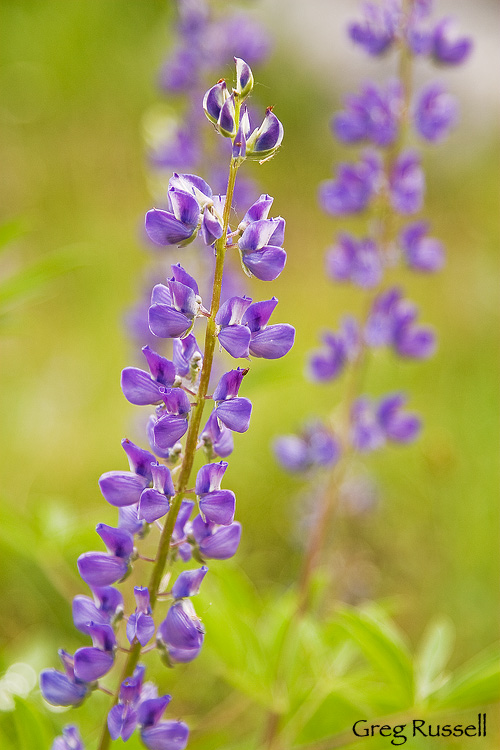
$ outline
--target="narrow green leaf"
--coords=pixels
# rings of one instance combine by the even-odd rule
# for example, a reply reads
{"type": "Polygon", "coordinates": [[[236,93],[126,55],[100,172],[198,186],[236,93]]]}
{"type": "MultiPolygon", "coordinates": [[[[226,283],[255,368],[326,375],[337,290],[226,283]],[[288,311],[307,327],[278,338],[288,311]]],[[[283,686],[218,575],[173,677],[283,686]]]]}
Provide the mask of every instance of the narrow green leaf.
{"type": "Polygon", "coordinates": [[[441,685],[444,678],[443,671],[452,653],[455,637],[455,632],[453,624],[449,619],[442,617],[429,624],[425,632],[415,659],[415,676],[417,701],[425,699],[428,695],[441,685]]]}
{"type": "Polygon", "coordinates": [[[432,695],[432,708],[467,708],[492,703],[500,699],[500,647],[495,645],[472,659],[455,671],[449,681],[432,695]]]}

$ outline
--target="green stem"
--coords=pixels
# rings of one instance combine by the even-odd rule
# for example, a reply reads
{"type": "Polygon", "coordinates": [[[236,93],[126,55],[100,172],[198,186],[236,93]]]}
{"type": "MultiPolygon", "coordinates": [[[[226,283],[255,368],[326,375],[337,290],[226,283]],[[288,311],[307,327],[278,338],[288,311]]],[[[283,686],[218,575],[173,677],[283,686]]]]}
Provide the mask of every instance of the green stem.
{"type": "MultiPolygon", "coordinates": [[[[184,454],[179,474],[176,491],[160,539],[154,566],[149,583],[150,603],[153,611],[157,601],[159,589],[167,562],[174,527],[184,495],[188,487],[197,447],[200,427],[210,380],[216,341],[216,328],[215,317],[219,309],[226,247],[226,237],[228,229],[238,165],[236,161],[231,159],[228,183],[223,215],[223,230],[221,238],[215,242],[216,260],[210,312],[207,322],[203,363],[195,406],[192,409],[186,439],[184,454]]],[[[132,647],[123,667],[118,687],[114,695],[113,706],[118,702],[119,691],[121,683],[132,674],[140,658],[141,646],[137,641],[132,647]]],[[[97,750],[108,750],[111,738],[105,721],[97,750]]]]}

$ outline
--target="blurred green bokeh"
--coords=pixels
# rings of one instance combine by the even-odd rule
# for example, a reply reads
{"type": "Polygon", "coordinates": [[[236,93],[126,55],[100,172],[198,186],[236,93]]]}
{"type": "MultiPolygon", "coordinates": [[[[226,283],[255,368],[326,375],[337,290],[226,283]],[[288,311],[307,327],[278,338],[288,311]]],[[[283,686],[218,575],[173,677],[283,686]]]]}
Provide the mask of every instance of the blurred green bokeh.
{"type": "MultiPolygon", "coordinates": [[[[122,325],[124,310],[133,303],[149,260],[140,240],[141,217],[150,204],[141,135],[143,115],[159,98],[154,76],[169,44],[171,9],[161,0],[122,2],[4,0],[0,7],[1,44],[0,49],[0,219],[20,221],[24,230],[0,255],[0,272],[10,274],[62,252],[65,272],[50,279],[35,298],[29,294],[0,312],[2,455],[0,542],[3,605],[0,611],[1,671],[14,662],[28,662],[36,668],[55,664],[55,650],[62,645],[69,650],[83,643],[72,627],[69,600],[82,589],[74,561],[81,552],[95,547],[95,522],[115,520],[96,487],[101,472],[125,466],[119,439],[142,440],[137,411],[124,400],[119,387],[119,370],[136,358],[122,325]]],[[[414,447],[388,450],[366,460],[365,471],[377,481],[379,502],[370,512],[343,514],[332,531],[330,565],[336,582],[327,595],[356,603],[366,597],[391,601],[398,623],[415,645],[432,615],[446,615],[455,623],[457,643],[451,665],[459,664],[491,643],[497,636],[498,535],[498,365],[497,254],[498,140],[495,134],[466,146],[454,135],[444,148],[425,150],[428,187],[426,214],[447,246],[448,266],[437,278],[404,278],[405,286],[422,307],[423,320],[437,326],[440,344],[438,356],[423,364],[402,364],[385,354],[373,356],[366,387],[374,394],[403,388],[426,422],[423,437],[414,447]]],[[[334,326],[345,311],[360,309],[361,294],[331,285],[324,277],[322,256],[336,229],[347,224],[322,216],[316,201],[317,186],[339,158],[349,158],[331,139],[327,121],[340,100],[309,73],[303,60],[290,62],[286,48],[279,48],[259,77],[286,128],[285,144],[276,158],[258,169],[262,186],[275,197],[273,212],[286,217],[288,266],[271,291],[279,298],[279,319],[297,326],[297,345],[284,362],[253,362],[245,393],[255,402],[251,431],[238,439],[226,478],[238,497],[238,515],[246,532],[236,561],[265,600],[277,596],[295,580],[300,565],[304,507],[301,483],[282,474],[270,454],[270,442],[276,434],[296,430],[307,416],[333,409],[342,396],[342,382],[321,389],[303,378],[305,353],[318,343],[317,331],[334,326]]],[[[214,726],[225,714],[214,707],[222,701],[232,719],[246,710],[216,676],[214,658],[208,654],[187,669],[177,670],[171,679],[179,715],[208,713],[214,726]]],[[[268,293],[255,283],[255,297],[268,293]]],[[[214,565],[223,580],[225,567],[214,565]]]]}

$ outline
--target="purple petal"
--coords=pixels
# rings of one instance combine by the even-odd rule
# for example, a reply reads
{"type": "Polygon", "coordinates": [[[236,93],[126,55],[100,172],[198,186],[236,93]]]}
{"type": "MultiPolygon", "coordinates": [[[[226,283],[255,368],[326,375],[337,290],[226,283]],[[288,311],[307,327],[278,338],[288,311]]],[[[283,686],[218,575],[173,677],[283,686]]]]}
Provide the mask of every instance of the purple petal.
{"type": "Polygon", "coordinates": [[[282,467],[287,470],[293,472],[301,472],[309,468],[309,462],[308,447],[305,441],[296,435],[287,435],[277,438],[274,442],[273,448],[277,460],[282,467]]]}
{"type": "Polygon", "coordinates": [[[126,531],[132,535],[140,534],[144,529],[144,521],[138,519],[138,504],[120,508],[118,509],[119,516],[118,527],[126,531]]]}
{"type": "Polygon", "coordinates": [[[221,346],[234,358],[245,358],[249,356],[250,331],[246,326],[240,325],[228,325],[219,332],[218,339],[221,346]]]}
{"type": "Polygon", "coordinates": [[[73,598],[72,607],[72,614],[75,627],[82,632],[88,634],[89,632],[89,625],[91,622],[105,624],[109,623],[109,618],[104,612],[100,611],[92,600],[88,597],[79,595],[73,598]]]}
{"type": "Polygon", "coordinates": [[[176,542],[185,537],[184,528],[190,517],[193,509],[195,505],[194,501],[183,499],[181,505],[174,527],[173,538],[176,542]]]}
{"type": "Polygon", "coordinates": [[[197,227],[200,215],[200,207],[198,202],[192,193],[182,190],[176,188],[171,185],[168,190],[168,198],[175,218],[183,224],[191,233],[197,227]]]}
{"type": "Polygon", "coordinates": [[[225,82],[221,81],[208,90],[205,95],[203,101],[203,107],[208,117],[214,124],[218,121],[221,110],[228,96],[227,88],[225,82]]]}
{"type": "Polygon", "coordinates": [[[151,470],[151,463],[157,462],[154,455],[148,451],[140,448],[133,443],[128,439],[122,439],[121,444],[128,457],[131,471],[146,478],[150,482],[152,477],[151,470]]]}
{"type": "Polygon", "coordinates": [[[103,553],[95,552],[81,554],[77,561],[79,572],[83,580],[90,586],[108,586],[118,581],[124,577],[128,570],[128,563],[122,558],[103,553]]]}
{"type": "Polygon", "coordinates": [[[128,640],[132,644],[136,638],[141,645],[141,646],[145,646],[154,634],[155,630],[154,620],[151,616],[142,612],[135,612],[130,615],[127,623],[126,632],[128,640]]]}
{"type": "Polygon", "coordinates": [[[269,194],[261,194],[257,201],[254,202],[247,211],[243,219],[242,224],[246,224],[264,219],[267,219],[274,199],[269,194]]]}
{"type": "Polygon", "coordinates": [[[172,387],[176,376],[175,364],[152,350],[149,346],[144,346],[142,350],[144,357],[145,357],[153,379],[162,385],[168,387],[172,387]]]}
{"type": "Polygon", "coordinates": [[[180,388],[174,388],[170,389],[162,389],[162,396],[169,414],[174,415],[183,415],[188,414],[191,408],[189,398],[184,390],[180,388]]]}
{"type": "Polygon", "coordinates": [[[148,319],[151,332],[155,335],[162,338],[178,338],[185,334],[190,328],[192,324],[192,320],[185,315],[174,308],[166,305],[155,303],[148,309],[148,319]]]}
{"type": "Polygon", "coordinates": [[[135,405],[141,405],[156,404],[162,401],[159,391],[160,384],[153,380],[149,373],[134,367],[128,367],[122,370],[121,379],[121,388],[126,399],[131,403],[135,405]]]}
{"type": "Polygon", "coordinates": [[[142,491],[148,484],[148,479],[131,472],[110,471],[103,474],[99,479],[99,486],[102,493],[107,502],[116,507],[120,507],[134,504],[138,502],[142,491]]]}
{"type": "Polygon", "coordinates": [[[49,703],[56,706],[77,706],[81,704],[89,691],[87,685],[75,683],[65,674],[54,669],[48,669],[42,671],[40,675],[40,689],[45,700],[49,703]]]}
{"type": "Polygon", "coordinates": [[[213,449],[218,457],[225,458],[231,454],[234,448],[232,434],[224,425],[220,425],[217,416],[215,408],[211,414],[202,432],[201,437],[202,441],[213,449]]]}
{"type": "Polygon", "coordinates": [[[219,529],[212,534],[202,539],[199,543],[200,552],[204,558],[219,559],[230,559],[236,552],[240,543],[241,533],[241,523],[235,522],[230,525],[219,529]]]}
{"type": "Polygon", "coordinates": [[[278,303],[277,297],[273,297],[272,299],[259,302],[252,304],[247,310],[242,323],[249,328],[252,333],[256,332],[265,327],[278,303]]]}
{"type": "Polygon", "coordinates": [[[153,428],[154,439],[156,444],[163,450],[173,447],[178,440],[186,433],[188,426],[188,421],[185,416],[179,415],[179,416],[167,414],[156,421],[153,428]]]}
{"type": "Polygon", "coordinates": [[[269,244],[270,239],[278,226],[278,220],[272,219],[264,219],[250,223],[244,231],[238,243],[239,248],[244,252],[252,252],[260,249],[269,244]]]}
{"type": "Polygon", "coordinates": [[[168,721],[166,722],[161,722],[151,727],[145,728],[141,730],[141,740],[149,750],[184,750],[187,745],[189,734],[189,729],[185,723],[178,721],[168,721]]]}
{"type": "Polygon", "coordinates": [[[268,108],[263,122],[257,132],[257,136],[255,139],[251,137],[252,147],[253,152],[261,156],[265,156],[280,146],[283,139],[284,132],[282,124],[272,111],[271,108],[268,108]]]}
{"type": "Polygon", "coordinates": [[[172,594],[176,600],[177,599],[186,598],[198,594],[202,582],[208,570],[207,566],[203,566],[200,568],[195,570],[183,571],[178,577],[172,589],[172,594]]]}
{"type": "Polygon", "coordinates": [[[220,489],[220,484],[228,466],[227,462],[222,461],[215,463],[210,463],[205,465],[200,468],[197,474],[195,486],[196,495],[201,495],[220,489]]]}
{"type": "Polygon", "coordinates": [[[175,217],[173,213],[158,209],[153,209],[147,212],[145,224],[146,231],[150,239],[157,245],[173,245],[181,243],[193,235],[193,226],[187,226],[175,217]]]}
{"type": "Polygon", "coordinates": [[[252,302],[251,298],[245,296],[241,297],[235,296],[228,299],[220,306],[215,319],[216,324],[222,327],[237,325],[241,324],[242,318],[245,312],[252,302]]]}
{"type": "Polygon", "coordinates": [[[271,246],[266,246],[261,249],[250,253],[245,253],[242,257],[242,261],[249,271],[257,278],[264,281],[273,281],[280,275],[283,270],[286,263],[286,253],[282,248],[271,246]]]}
{"type": "Polygon", "coordinates": [[[210,522],[226,526],[232,523],[234,519],[235,507],[235,496],[233,492],[229,490],[216,490],[202,496],[199,501],[200,513],[210,522]]]}
{"type": "Polygon", "coordinates": [[[106,614],[109,622],[119,611],[123,611],[123,598],[121,593],[116,589],[110,586],[104,587],[94,587],[92,590],[95,597],[99,605],[99,610],[106,614]]]}
{"type": "Polygon", "coordinates": [[[252,334],[250,345],[250,353],[254,356],[269,359],[276,359],[285,356],[293,346],[295,337],[295,330],[290,324],[278,324],[269,326],[262,330],[252,334]]]}
{"type": "Polygon", "coordinates": [[[416,326],[405,326],[398,334],[395,344],[396,351],[402,356],[417,359],[424,359],[428,358],[434,354],[436,347],[436,342],[435,335],[432,329],[416,326]]]}
{"type": "Polygon", "coordinates": [[[252,408],[252,404],[249,399],[239,397],[230,399],[221,403],[215,409],[218,419],[230,429],[230,430],[241,433],[248,430],[252,408]]]}
{"type": "Polygon", "coordinates": [[[204,243],[208,246],[212,245],[216,240],[223,236],[223,228],[219,219],[207,208],[204,212],[200,230],[204,243]]]}
{"type": "Polygon", "coordinates": [[[124,558],[129,558],[132,553],[134,544],[132,535],[126,530],[109,526],[101,523],[96,526],[96,530],[106,546],[108,551],[117,557],[124,558]]]}
{"type": "Polygon", "coordinates": [[[151,467],[153,483],[153,488],[160,492],[161,492],[170,497],[172,497],[176,494],[170,471],[167,466],[155,462],[151,467]]]}
{"type": "Polygon", "coordinates": [[[125,742],[129,739],[133,733],[137,724],[137,711],[130,705],[118,704],[112,708],[108,714],[107,724],[111,738],[115,740],[121,737],[125,742]]]}
{"type": "Polygon", "coordinates": [[[138,723],[143,727],[153,726],[157,724],[171,700],[171,696],[169,695],[162,696],[141,701],[138,711],[138,723]]]}
{"type": "Polygon", "coordinates": [[[234,137],[236,129],[235,114],[235,102],[234,95],[231,95],[224,103],[219,114],[219,117],[217,122],[219,130],[225,137],[234,137]]]}
{"type": "Polygon", "coordinates": [[[232,398],[238,395],[239,389],[241,385],[242,381],[248,370],[239,367],[226,373],[221,377],[214,391],[213,396],[214,401],[219,401],[232,398]]]}
{"type": "Polygon", "coordinates": [[[169,511],[170,503],[166,496],[154,489],[145,489],[142,494],[140,500],[138,512],[139,519],[144,519],[147,523],[151,523],[161,518],[169,511]]]}
{"type": "Polygon", "coordinates": [[[75,653],[75,661],[74,668],[76,677],[85,682],[92,682],[104,676],[112,668],[114,661],[114,654],[92,647],[79,648],[75,653]]]}
{"type": "Polygon", "coordinates": [[[167,286],[163,284],[158,284],[153,287],[151,295],[151,304],[156,304],[154,303],[163,304],[168,306],[172,306],[172,300],[170,292],[167,286]]]}

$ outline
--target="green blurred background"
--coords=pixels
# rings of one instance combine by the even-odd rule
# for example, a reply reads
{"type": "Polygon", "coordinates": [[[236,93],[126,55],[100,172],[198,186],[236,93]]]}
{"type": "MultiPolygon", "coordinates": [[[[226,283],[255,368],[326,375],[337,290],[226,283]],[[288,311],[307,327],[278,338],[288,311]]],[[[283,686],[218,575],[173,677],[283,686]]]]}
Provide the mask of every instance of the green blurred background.
{"type": "MultiPolygon", "coordinates": [[[[3,0],[0,6],[0,164],[0,216],[17,236],[0,255],[0,272],[5,279],[28,267],[34,279],[59,273],[40,290],[5,299],[0,310],[1,411],[0,562],[3,601],[0,610],[1,672],[17,661],[39,668],[56,664],[56,648],[74,649],[83,643],[72,627],[69,600],[83,589],[74,563],[79,553],[96,547],[95,522],[114,523],[114,513],[101,498],[96,479],[104,471],[126,467],[119,440],[124,436],[143,441],[136,411],[124,400],[119,387],[119,370],[137,358],[123,330],[123,311],[133,303],[150,259],[140,240],[141,218],[150,205],[141,132],[146,111],[160,99],[154,77],[170,43],[173,9],[161,0],[118,2],[3,0]]],[[[373,394],[399,388],[411,393],[411,404],[422,413],[426,429],[415,447],[387,450],[364,461],[363,473],[377,483],[375,506],[363,512],[345,512],[332,529],[332,550],[327,565],[335,581],[327,595],[356,603],[366,597],[389,601],[397,621],[414,644],[434,614],[446,615],[455,623],[457,643],[451,664],[459,664],[497,638],[498,532],[498,347],[497,343],[498,145],[494,116],[490,126],[455,133],[445,147],[425,150],[428,187],[426,214],[447,246],[448,266],[434,278],[403,278],[403,284],[422,308],[422,319],[436,326],[440,343],[437,357],[423,364],[400,363],[384,353],[374,356],[366,387],[373,394]]],[[[294,581],[300,566],[306,497],[301,483],[279,471],[269,451],[275,435],[296,430],[307,416],[330,410],[341,400],[342,381],[324,388],[307,383],[303,376],[305,353],[317,344],[319,329],[335,326],[342,313],[361,308],[361,294],[330,284],[323,276],[323,253],[338,228],[350,225],[322,216],[316,201],[317,184],[330,176],[332,163],[348,156],[331,139],[327,122],[339,103],[343,69],[330,70],[327,79],[291,52],[290,39],[277,37],[276,52],[257,78],[285,125],[285,144],[276,158],[258,169],[262,188],[276,197],[273,212],[287,219],[288,268],[271,290],[280,300],[275,320],[291,322],[297,329],[296,347],[282,363],[255,362],[244,386],[254,405],[251,430],[238,438],[225,483],[235,490],[245,537],[235,562],[265,601],[279,595],[294,581]]],[[[170,676],[179,715],[207,713],[225,699],[233,711],[230,690],[217,680],[217,662],[209,652],[198,661],[170,676]]],[[[371,64],[352,49],[352,63],[368,78],[371,64]]],[[[9,713],[9,697],[3,694],[1,708],[9,713]]],[[[262,286],[253,285],[254,296],[262,297],[262,286]]],[[[214,565],[218,575],[224,577],[224,565],[214,565]]]]}

